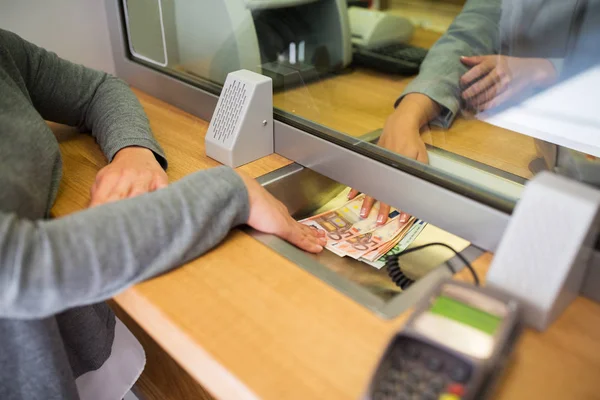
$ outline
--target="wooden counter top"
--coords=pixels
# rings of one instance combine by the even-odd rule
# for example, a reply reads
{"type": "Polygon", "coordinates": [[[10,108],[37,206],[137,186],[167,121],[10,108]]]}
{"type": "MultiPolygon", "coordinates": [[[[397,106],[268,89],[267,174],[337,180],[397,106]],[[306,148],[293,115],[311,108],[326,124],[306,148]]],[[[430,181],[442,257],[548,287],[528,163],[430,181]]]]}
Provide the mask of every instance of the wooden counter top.
{"type": "MultiPolygon", "coordinates": [[[[183,267],[136,286],[116,297],[116,302],[193,377],[217,398],[232,399],[357,399],[362,393],[381,352],[390,336],[403,324],[406,314],[391,321],[384,321],[342,294],[240,231],[233,231],[221,246],[183,267]]],[[[598,380],[600,373],[600,305],[579,297],[546,333],[526,331],[515,352],[515,357],[497,399],[599,399],[598,380]]],[[[207,123],[136,90],[145,109],[156,137],[164,147],[170,163],[169,177],[173,181],[195,171],[218,165],[204,155],[203,137],[207,128],[207,123]]],[[[85,208],[89,200],[89,191],[97,170],[107,163],[90,136],[59,132],[64,163],[64,176],[53,214],[59,217],[85,208]]],[[[288,164],[289,160],[273,155],[243,167],[251,175],[258,176],[288,164]]],[[[474,265],[481,275],[485,274],[491,255],[485,254],[474,265]]]]}

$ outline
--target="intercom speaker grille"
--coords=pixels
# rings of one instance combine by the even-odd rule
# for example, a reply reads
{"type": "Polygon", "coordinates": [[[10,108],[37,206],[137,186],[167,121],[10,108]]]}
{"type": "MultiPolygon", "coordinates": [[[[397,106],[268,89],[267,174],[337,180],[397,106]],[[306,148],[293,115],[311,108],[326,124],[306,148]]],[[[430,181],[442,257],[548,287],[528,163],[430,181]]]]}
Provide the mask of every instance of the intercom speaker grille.
{"type": "Polygon", "coordinates": [[[238,70],[228,74],[205,136],[205,149],[208,156],[228,166],[235,167],[242,165],[273,153],[273,119],[272,82],[270,78],[249,70],[238,70]]]}
{"type": "Polygon", "coordinates": [[[242,83],[237,80],[232,80],[230,84],[223,88],[223,92],[221,96],[213,131],[213,137],[220,142],[225,143],[229,140],[237,125],[243,108],[247,100],[247,95],[246,84],[242,83]]]}

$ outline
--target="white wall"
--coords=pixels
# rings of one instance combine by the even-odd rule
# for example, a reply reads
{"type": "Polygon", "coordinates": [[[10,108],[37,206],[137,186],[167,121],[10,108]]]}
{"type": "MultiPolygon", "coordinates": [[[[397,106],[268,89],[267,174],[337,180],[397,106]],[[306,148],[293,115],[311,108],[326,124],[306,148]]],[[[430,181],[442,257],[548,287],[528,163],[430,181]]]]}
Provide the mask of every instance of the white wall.
{"type": "Polygon", "coordinates": [[[114,74],[114,62],[111,51],[104,0],[0,0],[0,28],[14,32],[18,34],[27,40],[56,53],[65,59],[114,74]]]}

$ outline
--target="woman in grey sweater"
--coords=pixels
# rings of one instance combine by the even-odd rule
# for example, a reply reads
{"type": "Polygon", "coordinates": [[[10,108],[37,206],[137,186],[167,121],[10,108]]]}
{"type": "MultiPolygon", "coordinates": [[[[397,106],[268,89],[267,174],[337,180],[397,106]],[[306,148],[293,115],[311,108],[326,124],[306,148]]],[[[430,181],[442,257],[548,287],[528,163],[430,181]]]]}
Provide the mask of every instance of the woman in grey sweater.
{"type": "Polygon", "coordinates": [[[139,103],[125,83],[109,75],[67,62],[9,32],[0,30],[0,400],[23,399],[120,399],[140,375],[144,359],[136,341],[102,302],[134,284],[188,262],[218,244],[232,227],[246,223],[261,231],[275,234],[308,251],[321,252],[325,237],[292,220],[284,206],[272,197],[255,181],[224,167],[196,173],[166,187],[164,152],[152,137],[147,119],[139,103]],[[57,141],[44,120],[76,126],[94,136],[110,163],[98,176],[92,191],[93,208],[59,219],[47,219],[56,196],[61,174],[61,159],[57,141]],[[123,356],[125,349],[132,350],[127,357],[123,356]]]}

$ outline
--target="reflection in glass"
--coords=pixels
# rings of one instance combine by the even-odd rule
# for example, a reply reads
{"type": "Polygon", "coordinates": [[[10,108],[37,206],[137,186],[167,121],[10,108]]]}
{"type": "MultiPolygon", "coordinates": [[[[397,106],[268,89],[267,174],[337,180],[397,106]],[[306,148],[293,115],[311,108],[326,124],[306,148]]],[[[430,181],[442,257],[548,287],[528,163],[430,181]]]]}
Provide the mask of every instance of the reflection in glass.
{"type": "MultiPolygon", "coordinates": [[[[591,110],[597,90],[587,90],[584,96],[572,81],[597,64],[597,30],[600,25],[596,2],[576,2],[529,0],[480,0],[458,1],[390,0],[388,10],[348,7],[345,0],[157,0],[153,1],[123,0],[132,57],[193,82],[223,83],[229,72],[244,68],[270,76],[275,84],[274,105],[279,113],[303,126],[335,133],[336,138],[354,149],[357,141],[364,141],[369,152],[374,142],[392,165],[409,168],[413,159],[425,164],[425,174],[441,173],[448,180],[465,184],[489,195],[514,202],[520,197],[523,182],[542,169],[550,169],[583,179],[581,160],[597,162],[587,155],[598,155],[600,114],[591,110]],[[570,108],[554,100],[574,95],[570,108]],[[565,150],[546,145],[550,142],[571,148],[565,150]],[[543,96],[532,106],[529,101],[543,96]]],[[[600,85],[600,80],[593,78],[578,85],[600,85]]]]}
{"type": "Polygon", "coordinates": [[[132,54],[136,57],[145,61],[150,62],[163,67],[168,65],[167,46],[165,41],[164,22],[161,0],[148,1],[142,0],[128,0],[125,9],[125,18],[129,41],[129,47],[132,54]]]}
{"type": "Polygon", "coordinates": [[[472,158],[484,157],[480,161],[515,173],[526,178],[543,169],[548,169],[591,182],[592,175],[585,179],[583,171],[598,171],[598,159],[577,152],[600,156],[600,121],[590,105],[596,103],[597,91],[590,88],[600,88],[600,74],[585,72],[588,87],[581,86],[582,72],[598,64],[599,53],[591,44],[598,35],[599,22],[597,2],[527,1],[494,0],[490,1],[472,1],[467,2],[448,29],[430,49],[421,66],[419,75],[407,85],[396,104],[396,109],[387,119],[379,144],[388,149],[424,162],[430,162],[431,151],[426,148],[426,131],[434,135],[440,130],[431,127],[439,126],[449,133],[443,139],[452,139],[451,134],[463,136],[458,142],[463,146],[475,145],[480,154],[466,156],[472,158]],[[572,150],[558,149],[555,145],[569,146],[572,150]],[[548,148],[562,157],[550,156],[548,148]],[[473,117],[494,125],[480,124],[473,117]],[[516,162],[518,169],[506,164],[516,162]]]}
{"type": "Polygon", "coordinates": [[[470,70],[461,77],[462,101],[466,111],[472,112],[478,119],[534,137],[538,157],[530,163],[529,168],[533,174],[546,169],[593,184],[598,184],[600,145],[600,118],[595,107],[600,86],[599,53],[597,49],[597,41],[600,31],[599,2],[581,1],[577,2],[545,1],[516,2],[504,0],[501,4],[501,15],[498,23],[499,39],[499,48],[496,53],[462,60],[470,70]]]}

